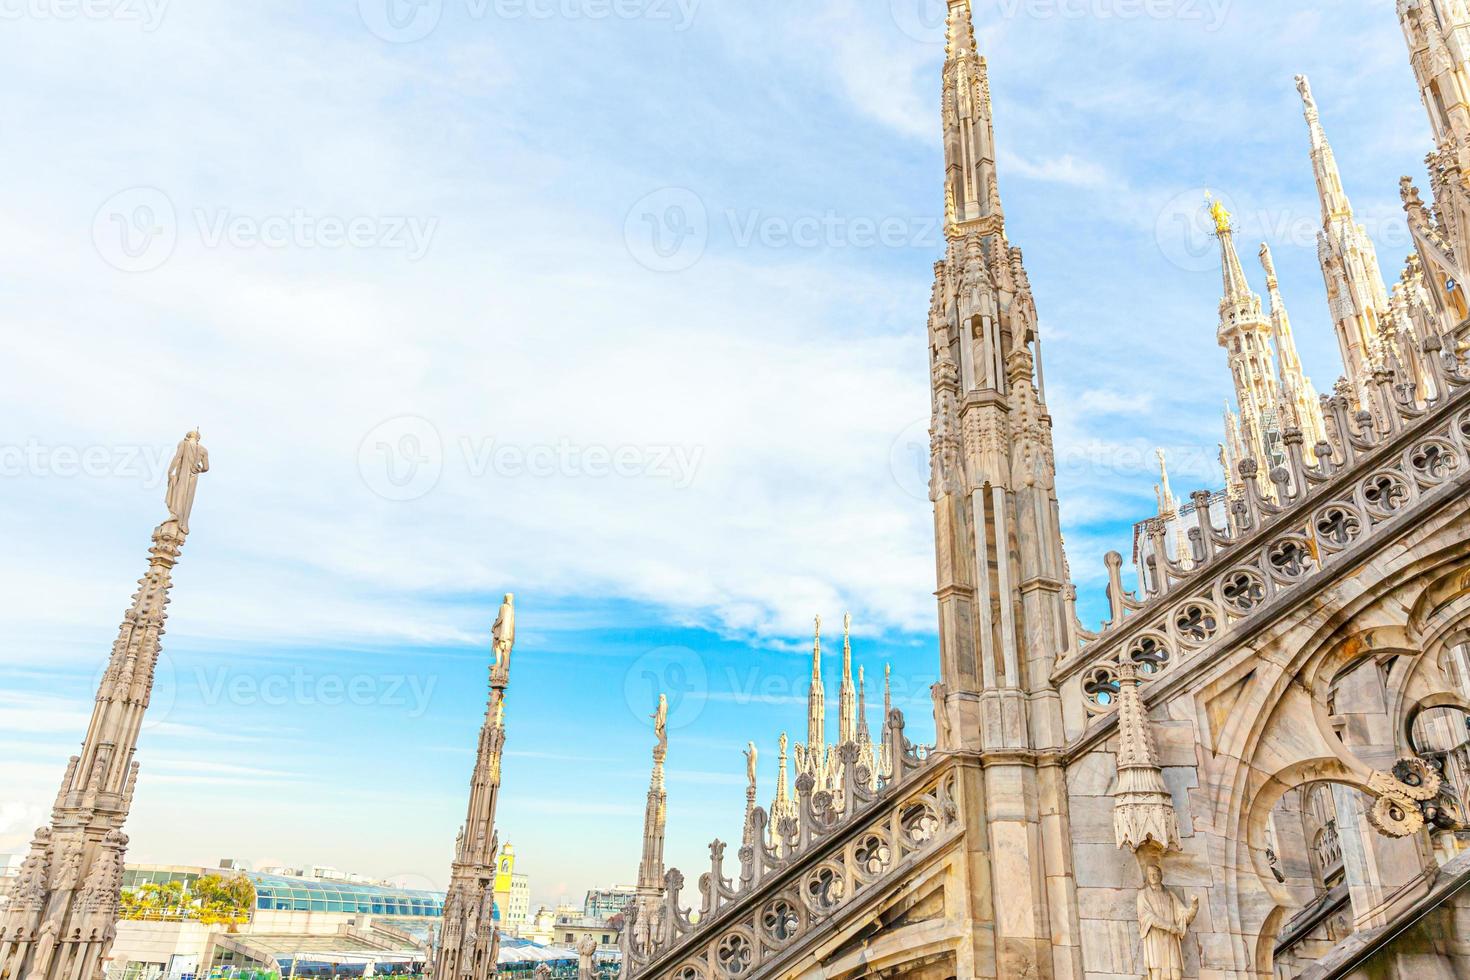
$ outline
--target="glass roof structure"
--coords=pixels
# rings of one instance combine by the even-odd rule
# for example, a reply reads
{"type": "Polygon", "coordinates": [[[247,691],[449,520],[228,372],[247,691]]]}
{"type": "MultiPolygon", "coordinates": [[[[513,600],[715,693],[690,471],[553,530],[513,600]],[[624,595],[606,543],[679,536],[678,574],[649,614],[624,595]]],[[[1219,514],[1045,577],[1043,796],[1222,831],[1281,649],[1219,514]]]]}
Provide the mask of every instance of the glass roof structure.
{"type": "Polygon", "coordinates": [[[441,916],[445,893],[435,891],[403,889],[339,881],[301,878],[246,872],[256,886],[258,910],[350,913],[427,918],[441,916]]]}

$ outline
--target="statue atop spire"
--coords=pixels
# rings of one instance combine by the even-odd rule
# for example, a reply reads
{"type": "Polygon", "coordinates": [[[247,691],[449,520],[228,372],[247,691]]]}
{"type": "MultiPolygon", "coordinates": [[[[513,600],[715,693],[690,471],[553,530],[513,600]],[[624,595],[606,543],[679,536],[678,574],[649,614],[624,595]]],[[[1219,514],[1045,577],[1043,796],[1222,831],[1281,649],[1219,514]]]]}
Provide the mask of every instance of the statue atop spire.
{"type": "Polygon", "coordinates": [[[515,629],[514,595],[506,592],[492,628],[492,648],[494,659],[492,670],[508,674],[511,651],[514,643],[515,629]]]}
{"type": "Polygon", "coordinates": [[[1259,256],[1266,278],[1269,302],[1269,310],[1277,356],[1283,424],[1294,426],[1303,432],[1305,457],[1309,463],[1316,463],[1316,446],[1327,438],[1319,397],[1309,377],[1305,374],[1295,342],[1290,319],[1282,296],[1272,254],[1268,244],[1263,242],[1260,247],[1259,256]]]}
{"type": "Polygon", "coordinates": [[[1219,307],[1217,342],[1226,352],[1239,413],[1239,423],[1227,407],[1226,436],[1231,455],[1238,459],[1254,459],[1263,473],[1269,473],[1279,459],[1281,438],[1280,395],[1272,348],[1273,327],[1263,312],[1261,298],[1250,288],[1235,245],[1229,213],[1217,198],[1210,207],[1215,219],[1220,246],[1223,292],[1219,307]]]}
{"type": "Polygon", "coordinates": [[[1358,223],[1343,185],[1336,160],[1321,123],[1320,112],[1306,76],[1296,76],[1309,130],[1310,152],[1324,224],[1318,234],[1318,255],[1346,375],[1352,384],[1360,406],[1372,412],[1377,403],[1373,393],[1374,358],[1390,325],[1391,306],[1380,270],[1375,247],[1364,226],[1358,223]]]}
{"type": "Polygon", "coordinates": [[[506,741],[505,702],[514,633],[514,595],[506,592],[491,631],[492,663],[489,670],[489,697],[479,739],[475,766],[472,772],[466,818],[457,837],[454,858],[442,916],[442,928],[435,957],[434,975],[449,980],[483,980],[495,974],[500,936],[494,921],[494,896],[499,846],[495,818],[501,785],[503,749],[506,741]]]}
{"type": "Polygon", "coordinates": [[[1212,198],[1207,192],[1206,199],[1209,206],[1209,212],[1215,224],[1217,234],[1224,234],[1232,231],[1231,216],[1223,201],[1212,198]]]}
{"type": "Polygon", "coordinates": [[[1352,206],[1343,188],[1341,176],[1333,151],[1322,126],[1320,112],[1306,75],[1296,75],[1295,82],[1303,102],[1304,116],[1308,124],[1312,161],[1325,223],[1344,218],[1351,218],[1353,213],[1352,206]]]}
{"type": "Polygon", "coordinates": [[[191,430],[179,443],[167,473],[167,486],[165,500],[171,519],[177,522],[182,532],[187,534],[199,475],[209,471],[209,459],[207,450],[202,446],[200,434],[197,430],[191,430]]]}
{"type": "Polygon", "coordinates": [[[196,432],[190,432],[180,443],[170,468],[165,502],[169,517],[153,531],[148,567],[123,619],[98,687],[92,717],[79,754],[70,758],[55,798],[50,825],[36,830],[22,868],[19,889],[0,916],[0,976],[24,980],[92,980],[100,977],[113,945],[128,838],[122,829],[129,814],[138,775],[137,736],[150,703],[171,586],[171,576],[188,533],[198,476],[208,470],[208,458],[196,432]]]}
{"type": "Polygon", "coordinates": [[[1172,492],[1170,484],[1165,451],[1161,448],[1156,448],[1155,453],[1160,475],[1160,482],[1156,489],[1160,517],[1166,519],[1177,517],[1178,512],[1177,501],[1172,492]]]}
{"type": "MultiPolygon", "coordinates": [[[[653,751],[653,766],[646,803],[642,854],[639,867],[635,901],[637,907],[636,928],[647,930],[655,920],[657,910],[665,895],[664,851],[667,815],[667,797],[664,770],[668,747],[667,727],[668,703],[665,695],[660,694],[653,719],[656,742],[653,751]]],[[[639,937],[641,947],[646,948],[647,936],[639,937]]]]}

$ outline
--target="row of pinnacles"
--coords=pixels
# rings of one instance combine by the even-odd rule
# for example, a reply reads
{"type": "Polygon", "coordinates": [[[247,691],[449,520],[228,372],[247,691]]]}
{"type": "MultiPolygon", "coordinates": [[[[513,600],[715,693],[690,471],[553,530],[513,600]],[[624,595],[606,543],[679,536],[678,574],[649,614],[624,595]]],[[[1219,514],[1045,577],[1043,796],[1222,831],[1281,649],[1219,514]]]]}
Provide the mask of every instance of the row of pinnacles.
{"type": "MultiPolygon", "coordinates": [[[[1391,291],[1385,288],[1374,243],[1352,208],[1308,78],[1296,76],[1308,128],[1310,157],[1321,210],[1317,252],[1344,372],[1329,395],[1321,397],[1303,368],[1269,244],[1262,242],[1258,252],[1267,288],[1267,306],[1249,285],[1235,244],[1232,217],[1220,201],[1206,202],[1220,249],[1223,286],[1216,340],[1226,352],[1237,407],[1226,406],[1219,458],[1226,488],[1205,500],[1178,501],[1171,488],[1164,452],[1159,449],[1158,513],[1136,527],[1133,557],[1144,592],[1155,590],[1156,565],[1191,569],[1199,559],[1190,540],[1190,519],[1201,512],[1211,521],[1231,524],[1246,493],[1243,469],[1254,468],[1262,498],[1275,505],[1298,484],[1291,480],[1293,454],[1311,468],[1337,442],[1333,402],[1344,399],[1350,419],[1366,412],[1375,428],[1385,432],[1401,403],[1437,399],[1435,349],[1465,350],[1467,307],[1459,259],[1470,246],[1457,239],[1470,229],[1450,204],[1466,193],[1464,180],[1449,181],[1446,160],[1458,157],[1461,140],[1438,92],[1466,78],[1464,57],[1456,70],[1436,71],[1436,61],[1415,56],[1413,61],[1440,146],[1428,159],[1438,207],[1426,208],[1410,177],[1400,180],[1403,204],[1416,247],[1391,291]]],[[[1420,48],[1446,52],[1470,39],[1470,20],[1453,28],[1428,27],[1418,0],[1400,0],[1400,13],[1414,53],[1420,48]]]]}
{"type": "MultiPolygon", "coordinates": [[[[624,933],[623,975],[677,980],[773,974],[839,931],[843,914],[964,838],[956,866],[973,867],[969,898],[1000,882],[1007,889],[955,914],[967,923],[932,975],[1020,976],[1082,975],[1087,959],[1128,965],[1104,973],[1165,978],[1240,974],[1258,951],[1235,920],[1252,915],[1200,860],[1201,824],[1182,830],[1155,740],[1149,702],[1166,682],[1229,648],[1254,621],[1282,610],[1340,569],[1357,567],[1409,520],[1455,495],[1470,467],[1470,369],[1463,359],[1467,312],[1458,263],[1470,257],[1470,193],[1460,164],[1470,148],[1470,18],[1464,0],[1401,0],[1399,9],[1439,145],[1431,160],[1432,210],[1405,184],[1405,205],[1417,247],[1393,291],[1384,288],[1371,241],[1351,210],[1308,83],[1300,79],[1323,215],[1319,254],[1346,378],[1321,398],[1301,367],[1269,249],[1262,250],[1270,308],[1249,289],[1224,207],[1211,209],[1224,269],[1219,340],[1228,352],[1241,412],[1227,417],[1226,491],[1194,493],[1184,507],[1161,485],[1160,518],[1145,525],[1139,592],[1124,589],[1120,554],[1108,555],[1108,621],[1096,632],[1081,625],[1062,540],[1036,307],[1020,250],[1008,242],[998,183],[987,66],[977,52],[969,0],[950,0],[942,101],[947,252],[937,264],[928,324],[933,407],[930,493],[935,509],[941,677],[934,693],[938,745],[922,750],[904,738],[902,713],[888,710],[875,783],[854,742],[838,743],[838,784],[831,784],[830,753],[799,753],[796,801],[781,790],[768,813],[750,788],[737,870],[717,839],[690,909],[683,904],[684,876],[662,866],[663,796],[651,790],[640,897],[624,933]],[[1079,911],[1077,863],[1097,828],[1071,823],[1070,767],[1111,756],[1115,763],[1107,786],[1116,848],[1137,858],[1138,886],[1110,866],[1109,888],[1131,894],[1128,933],[1113,908],[1079,911]],[[1177,890],[1190,870],[1214,881],[1207,908],[1177,890]],[[1209,952],[1189,949],[1191,933],[1208,932],[1209,952]]],[[[1459,811],[1431,762],[1414,756],[1379,770],[1354,757],[1340,779],[1369,795],[1373,830],[1391,839],[1462,826],[1459,811]]],[[[888,919],[865,922],[840,950],[861,959],[894,924],[888,919]]],[[[808,724],[824,711],[815,683],[808,724]]]]}
{"type": "MultiPolygon", "coordinates": [[[[854,682],[850,614],[844,616],[842,663],[837,743],[827,742],[820,617],[816,618],[810,685],[807,698],[807,740],[795,746],[795,795],[791,793],[788,735],[781,732],[775,796],[767,809],[758,805],[758,748],[753,741],[745,749],[747,784],[745,809],[733,877],[726,869],[726,842],[716,839],[709,844],[710,866],[698,879],[698,909],[684,907],[682,871],[664,866],[667,800],[664,771],[668,748],[668,702],[661,695],[654,718],[653,774],[648,795],[637,895],[627,909],[622,941],[623,976],[632,976],[712,922],[734,904],[757,893],[766,882],[892,801],[896,790],[924,765],[935,748],[915,745],[906,738],[903,712],[893,707],[890,669],[884,671],[883,728],[879,742],[873,742],[866,715],[865,671],[859,666],[854,682]]],[[[769,926],[786,939],[794,936],[804,917],[795,906],[778,903],[769,926]]],[[[827,894],[814,896],[818,903],[841,901],[842,883],[835,878],[826,882],[827,894]]],[[[736,944],[722,954],[733,967],[750,953],[736,944]]]]}
{"type": "MultiPolygon", "coordinates": [[[[1138,688],[1160,680],[1192,653],[1240,626],[1281,598],[1307,590],[1317,573],[1351,562],[1366,551],[1368,540],[1420,502],[1455,492],[1457,478],[1470,469],[1470,309],[1464,294],[1470,251],[1470,9],[1464,0],[1398,0],[1397,8],[1437,146],[1426,158],[1435,203],[1428,207],[1409,176],[1400,181],[1401,198],[1415,246],[1392,290],[1385,289],[1374,244],[1352,208],[1308,78],[1296,76],[1309,132],[1310,152],[1322,215],[1318,255],[1344,371],[1329,394],[1319,396],[1301,366],[1270,248],[1259,246],[1270,306],[1250,290],[1234,242],[1231,216],[1219,201],[1209,207],[1220,248],[1223,288],[1217,339],[1227,353],[1239,413],[1227,407],[1220,456],[1226,484],[1224,492],[1196,491],[1184,504],[1173,494],[1163,450],[1159,450],[1158,516],[1138,525],[1134,550],[1141,595],[1124,587],[1121,554],[1107,555],[1109,617],[1098,631],[1087,630],[1075,616],[1075,590],[1069,596],[1072,655],[1058,663],[1051,680],[1061,686],[1072,731],[1113,713],[1148,755],[1146,729],[1138,713],[1138,688]]],[[[1433,760],[1408,757],[1386,771],[1365,774],[1374,829],[1390,838],[1465,828],[1461,804],[1433,760]]],[[[1172,833],[1161,826],[1144,837],[1167,848],[1172,833]]],[[[1119,796],[1119,843],[1128,837],[1119,796]]]]}

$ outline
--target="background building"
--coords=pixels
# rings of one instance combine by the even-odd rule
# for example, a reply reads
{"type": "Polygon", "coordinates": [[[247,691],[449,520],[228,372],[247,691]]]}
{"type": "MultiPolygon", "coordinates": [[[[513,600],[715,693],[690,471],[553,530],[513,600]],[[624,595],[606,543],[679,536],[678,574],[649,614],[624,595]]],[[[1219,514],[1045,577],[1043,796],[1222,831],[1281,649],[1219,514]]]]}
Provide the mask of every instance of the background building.
{"type": "Polygon", "coordinates": [[[626,906],[632,901],[636,894],[636,889],[630,886],[613,886],[608,888],[588,890],[583,907],[586,916],[609,919],[622,914],[626,906]]]}
{"type": "Polygon", "coordinates": [[[500,911],[500,924],[503,932],[519,936],[530,920],[530,887],[528,874],[514,872],[515,854],[513,845],[507,842],[502,848],[498,859],[493,901],[500,911]]]}
{"type": "Polygon", "coordinates": [[[299,974],[311,972],[318,966],[339,966],[338,972],[360,972],[370,964],[374,973],[402,971],[423,963],[419,945],[441,916],[445,893],[352,882],[341,878],[325,879],[191,866],[133,865],[124,869],[123,892],[135,892],[147,885],[178,885],[187,901],[176,908],[145,911],[142,918],[121,918],[112,955],[113,967],[130,976],[175,975],[218,967],[278,969],[285,974],[295,962],[299,974]],[[254,886],[255,898],[242,923],[207,922],[187,905],[200,878],[209,874],[242,875],[254,886]]]}

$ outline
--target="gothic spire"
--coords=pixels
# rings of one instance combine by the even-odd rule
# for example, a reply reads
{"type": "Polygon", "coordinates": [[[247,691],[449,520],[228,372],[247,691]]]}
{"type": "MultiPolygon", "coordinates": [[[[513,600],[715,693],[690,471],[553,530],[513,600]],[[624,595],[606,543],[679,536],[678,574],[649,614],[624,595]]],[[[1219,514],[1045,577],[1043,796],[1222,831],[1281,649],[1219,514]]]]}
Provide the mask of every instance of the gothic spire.
{"type": "Polygon", "coordinates": [[[1277,356],[1281,402],[1285,419],[1303,431],[1306,453],[1309,461],[1315,462],[1315,446],[1326,439],[1325,426],[1317,393],[1309,377],[1305,374],[1295,342],[1290,319],[1282,296],[1272,254],[1268,244],[1262,243],[1258,252],[1266,278],[1269,302],[1269,310],[1277,356]]]}
{"type": "Polygon", "coordinates": [[[1252,291],[1246,277],[1233,240],[1233,228],[1230,214],[1222,201],[1214,200],[1210,207],[1210,212],[1215,224],[1217,238],[1220,242],[1223,288],[1220,309],[1222,319],[1232,315],[1249,315],[1253,309],[1259,315],[1259,300],[1252,291]]]}
{"type": "Polygon", "coordinates": [[[506,593],[492,629],[492,663],[489,669],[489,694],[472,774],[465,822],[459,832],[442,919],[442,927],[435,965],[435,976],[457,980],[485,980],[495,973],[500,938],[494,922],[494,889],[497,866],[498,840],[495,819],[501,782],[503,752],[506,739],[505,701],[515,634],[514,594],[506,593]]]}
{"type": "Polygon", "coordinates": [[[806,750],[809,757],[820,759],[825,753],[825,699],[822,675],[820,637],[821,618],[818,614],[815,618],[811,680],[808,699],[808,728],[806,750]]]}
{"type": "Polygon", "coordinates": [[[797,815],[796,803],[790,795],[788,779],[788,736],[786,732],[782,732],[779,739],[779,763],[776,794],[770,810],[770,825],[773,831],[773,838],[778,840],[782,830],[783,819],[794,819],[797,815]]]}
{"type": "Polygon", "coordinates": [[[1356,391],[1359,403],[1370,410],[1376,403],[1373,393],[1375,361],[1379,356],[1391,308],[1373,243],[1363,226],[1358,224],[1342,184],[1335,158],[1321,125],[1319,112],[1306,75],[1296,76],[1309,129],[1311,153],[1324,222],[1318,237],[1318,254],[1345,370],[1356,391]]]}
{"type": "Polygon", "coordinates": [[[121,830],[129,813],[139,768],[134,756],[144,715],[150,703],[171,586],[171,574],[187,537],[197,478],[209,469],[208,455],[195,431],[180,442],[170,466],[165,501],[170,517],[153,531],[148,566],[122,622],[97,690],[92,716],[79,754],[70,758],[53,805],[51,824],[36,831],[19,880],[24,886],[0,916],[0,976],[44,980],[100,976],[113,942],[128,836],[121,830]]]}
{"type": "Polygon", "coordinates": [[[747,744],[745,755],[747,763],[747,779],[746,802],[742,843],[749,846],[754,840],[754,823],[753,818],[756,807],[758,787],[757,776],[758,752],[756,744],[752,741],[747,744]]]}
{"type": "Polygon", "coordinates": [[[653,921],[654,913],[664,896],[664,847],[666,830],[667,800],[664,769],[668,746],[667,731],[668,706],[666,697],[661,694],[653,717],[656,742],[653,752],[653,767],[646,801],[642,856],[640,862],[637,885],[638,921],[645,925],[653,921]]]}
{"type": "Polygon", "coordinates": [[[1159,517],[1168,519],[1176,517],[1178,512],[1177,503],[1170,484],[1165,451],[1161,447],[1155,450],[1160,476],[1160,482],[1156,488],[1156,494],[1158,499],[1159,517]]]}
{"type": "Polygon", "coordinates": [[[851,614],[847,612],[844,616],[843,631],[843,659],[842,674],[839,698],[839,726],[838,745],[857,741],[857,704],[853,680],[851,643],[850,636],[851,614]]]}
{"type": "Polygon", "coordinates": [[[1340,172],[1332,149],[1321,123],[1319,108],[1312,93],[1307,75],[1298,75],[1295,80],[1303,102],[1304,113],[1309,129],[1310,151],[1324,223],[1353,216],[1353,208],[1343,188],[1340,172]]]}
{"type": "Polygon", "coordinates": [[[971,224],[992,217],[1001,219],[1001,207],[995,169],[995,150],[990,93],[985,60],[978,56],[970,0],[948,0],[948,14],[943,109],[946,168],[946,203],[949,232],[953,237],[969,232],[971,224]]]}
{"type": "Polygon", "coordinates": [[[1210,209],[1220,243],[1224,292],[1219,308],[1218,343],[1226,351],[1240,417],[1239,437],[1227,408],[1227,437],[1238,457],[1255,459],[1262,472],[1270,472],[1273,465],[1273,453],[1280,440],[1278,413],[1280,398],[1271,344],[1272,326],[1263,313],[1260,298],[1250,288],[1236,250],[1230,214],[1221,201],[1215,200],[1210,209]]]}

